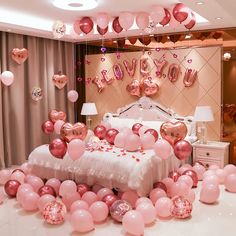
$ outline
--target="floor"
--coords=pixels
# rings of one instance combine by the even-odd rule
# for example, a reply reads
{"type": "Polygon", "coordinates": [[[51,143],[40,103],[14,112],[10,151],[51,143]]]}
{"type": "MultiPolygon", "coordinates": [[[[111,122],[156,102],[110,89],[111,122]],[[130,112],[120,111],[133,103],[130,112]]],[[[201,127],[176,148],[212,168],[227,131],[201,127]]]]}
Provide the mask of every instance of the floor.
{"type": "MultiPolygon", "coordinates": [[[[178,220],[174,219],[164,220],[157,219],[154,225],[145,228],[145,236],[153,236],[151,235],[161,236],[236,236],[236,194],[230,193],[225,191],[223,186],[221,186],[221,195],[217,204],[209,205],[202,204],[199,200],[199,196],[200,186],[196,190],[196,199],[193,206],[192,218],[185,220],[178,220]]],[[[0,235],[3,236],[75,236],[82,235],[73,231],[67,220],[63,225],[53,226],[44,223],[39,212],[27,213],[21,209],[15,199],[9,199],[0,205],[0,235]]],[[[122,229],[121,224],[114,223],[110,218],[104,223],[95,226],[95,230],[89,233],[83,235],[88,236],[102,236],[107,235],[117,236],[121,235],[128,236],[122,229]]]]}

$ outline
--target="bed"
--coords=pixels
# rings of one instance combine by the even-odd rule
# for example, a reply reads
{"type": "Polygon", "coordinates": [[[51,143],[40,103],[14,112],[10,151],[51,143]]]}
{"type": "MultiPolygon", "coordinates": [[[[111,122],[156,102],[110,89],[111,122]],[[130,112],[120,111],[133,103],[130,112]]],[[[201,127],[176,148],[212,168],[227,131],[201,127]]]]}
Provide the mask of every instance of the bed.
{"type": "MultiPolygon", "coordinates": [[[[48,144],[40,146],[33,150],[29,156],[29,163],[32,169],[32,173],[46,179],[55,177],[61,180],[72,179],[77,182],[86,183],[89,185],[99,184],[105,187],[111,188],[115,188],[120,191],[133,190],[137,192],[139,196],[147,196],[155,182],[167,176],[170,171],[178,168],[181,163],[173,154],[166,160],[162,160],[156,156],[153,150],[144,150],[140,149],[135,152],[128,152],[122,149],[117,148],[103,141],[95,145],[88,145],[84,155],[78,160],[72,162],[67,153],[63,159],[56,159],[49,153],[48,144]]],[[[142,97],[137,101],[118,109],[115,114],[109,113],[104,114],[103,120],[111,123],[112,127],[119,129],[125,126],[129,127],[138,122],[155,129],[159,132],[161,124],[166,121],[173,121],[171,122],[182,121],[188,126],[188,134],[185,138],[191,143],[196,141],[196,132],[194,123],[192,117],[182,117],[178,115],[173,111],[164,107],[147,97],[142,97]]]]}

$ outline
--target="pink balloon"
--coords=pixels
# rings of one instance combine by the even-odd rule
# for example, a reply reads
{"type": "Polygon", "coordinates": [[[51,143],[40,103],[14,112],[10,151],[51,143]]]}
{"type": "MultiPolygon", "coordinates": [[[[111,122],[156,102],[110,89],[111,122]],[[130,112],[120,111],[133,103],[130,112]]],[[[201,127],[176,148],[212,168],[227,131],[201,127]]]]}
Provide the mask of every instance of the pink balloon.
{"type": "Polygon", "coordinates": [[[121,127],[123,128],[119,128],[119,132],[124,134],[127,135],[133,134],[133,132],[130,128],[126,127],[121,127]]]}
{"type": "Polygon", "coordinates": [[[121,14],[120,12],[119,20],[118,18],[121,27],[125,29],[126,30],[130,29],[132,26],[134,21],[134,17],[132,13],[126,12],[122,12],[121,14]]]}
{"type": "Polygon", "coordinates": [[[0,76],[0,78],[3,84],[7,86],[10,86],[14,81],[14,74],[10,71],[4,71],[0,76]]]}
{"type": "Polygon", "coordinates": [[[133,133],[139,135],[139,130],[143,125],[140,123],[135,123],[132,127],[132,129],[133,133]]]}
{"type": "Polygon", "coordinates": [[[11,173],[13,172],[7,169],[2,169],[4,170],[0,170],[0,185],[5,185],[5,184],[9,179],[10,181],[11,173]]]}
{"type": "Polygon", "coordinates": [[[153,6],[152,9],[151,14],[150,12],[150,17],[154,22],[156,24],[160,22],[161,22],[165,15],[165,12],[163,7],[161,6],[155,5],[157,6],[153,6]]]}
{"type": "Polygon", "coordinates": [[[136,192],[134,191],[128,191],[124,192],[121,198],[121,199],[126,201],[130,203],[133,209],[134,208],[135,208],[136,201],[138,200],[138,196],[136,192]]]}
{"type": "Polygon", "coordinates": [[[30,165],[26,162],[24,163],[20,166],[20,169],[22,169],[26,175],[30,173],[31,169],[30,171],[30,165]]]}
{"type": "Polygon", "coordinates": [[[199,164],[195,164],[193,167],[193,169],[197,174],[199,180],[202,180],[203,178],[203,174],[204,174],[206,170],[204,166],[199,164]]]}
{"type": "Polygon", "coordinates": [[[217,169],[216,171],[215,169],[215,174],[219,179],[219,183],[222,184],[223,184],[226,176],[224,170],[222,169],[217,169]]]}
{"type": "Polygon", "coordinates": [[[71,180],[66,180],[62,182],[59,189],[59,195],[63,197],[65,195],[69,192],[70,193],[76,193],[77,191],[77,186],[75,182],[71,180]]]}
{"type": "Polygon", "coordinates": [[[61,184],[60,180],[56,179],[57,178],[52,178],[48,180],[47,181],[45,184],[45,185],[49,185],[49,186],[53,187],[53,188],[58,196],[59,192],[59,189],[61,184]]]}
{"type": "Polygon", "coordinates": [[[106,135],[106,128],[105,127],[101,125],[97,125],[94,129],[94,132],[95,136],[96,136],[100,139],[104,139],[106,135]]]}
{"type": "Polygon", "coordinates": [[[173,16],[170,20],[169,25],[172,29],[177,29],[180,25],[180,24],[173,16]]]}
{"type": "Polygon", "coordinates": [[[115,17],[112,23],[113,32],[114,30],[116,33],[120,33],[123,29],[120,24],[119,21],[119,17],[115,17]]]}
{"type": "Polygon", "coordinates": [[[154,129],[150,128],[146,130],[144,134],[152,134],[150,135],[154,136],[155,140],[155,143],[158,139],[158,132],[154,129]]]}
{"type": "Polygon", "coordinates": [[[227,191],[231,192],[236,193],[236,173],[232,174],[228,174],[230,175],[226,176],[225,181],[225,187],[227,191]]]}
{"type": "Polygon", "coordinates": [[[236,172],[236,166],[233,165],[233,164],[229,164],[224,167],[224,171],[226,175],[233,174],[235,174],[236,172]]]}
{"type": "Polygon", "coordinates": [[[184,196],[186,193],[187,192],[191,189],[189,187],[185,182],[181,181],[178,181],[174,183],[170,192],[171,197],[180,196],[184,196]]]}
{"type": "Polygon", "coordinates": [[[54,124],[54,129],[55,133],[60,134],[61,127],[66,123],[62,120],[57,120],[54,124]]]}
{"type": "Polygon", "coordinates": [[[158,181],[153,184],[153,188],[159,188],[163,190],[167,193],[167,189],[166,185],[162,182],[160,181],[158,181]]]}
{"type": "Polygon", "coordinates": [[[184,196],[184,198],[190,202],[191,203],[193,203],[195,199],[195,193],[193,189],[190,189],[184,196]]]}
{"type": "Polygon", "coordinates": [[[181,166],[177,171],[181,176],[185,171],[193,169],[191,168],[193,167],[190,168],[186,166],[181,166]]]}
{"type": "Polygon", "coordinates": [[[124,148],[126,135],[125,133],[121,133],[121,132],[117,134],[114,140],[114,145],[119,148],[124,148]]]}
{"type": "Polygon", "coordinates": [[[145,203],[149,204],[153,204],[151,200],[149,198],[145,197],[142,197],[138,198],[138,199],[135,204],[136,209],[138,205],[141,204],[145,203]]]}
{"type": "Polygon", "coordinates": [[[38,205],[37,205],[39,198],[40,198],[38,194],[34,192],[25,192],[22,197],[22,199],[21,203],[24,210],[29,211],[33,211],[38,209],[38,205]]]}
{"type": "Polygon", "coordinates": [[[144,125],[140,127],[138,131],[139,136],[142,136],[149,128],[150,127],[144,125]]]}
{"type": "Polygon", "coordinates": [[[77,101],[79,96],[77,91],[74,90],[70,90],[67,95],[67,97],[69,101],[74,103],[75,102],[77,101]]]}
{"type": "Polygon", "coordinates": [[[146,225],[150,224],[154,222],[156,218],[156,210],[152,203],[151,204],[149,203],[143,203],[139,204],[136,208],[136,209],[139,213],[140,212],[143,217],[144,221],[145,226],[146,225]]]}
{"type": "Polygon", "coordinates": [[[83,196],[84,193],[88,191],[90,191],[91,187],[90,189],[90,186],[84,183],[81,183],[77,185],[77,190],[81,197],[82,196],[83,196]]]}
{"type": "Polygon", "coordinates": [[[168,158],[170,156],[172,149],[172,148],[168,141],[167,141],[163,139],[159,139],[159,141],[158,139],[154,145],[154,151],[158,157],[159,157],[164,160],[168,158]]]}
{"type": "Polygon", "coordinates": [[[172,187],[174,183],[173,179],[172,179],[168,177],[166,178],[165,178],[161,181],[166,185],[167,189],[167,195],[169,195],[172,187]]]}
{"type": "Polygon", "coordinates": [[[114,143],[114,141],[116,137],[119,132],[117,129],[112,128],[107,130],[105,138],[107,141],[108,142],[113,145],[114,143]]]}
{"type": "Polygon", "coordinates": [[[107,194],[109,195],[105,195],[102,199],[102,200],[108,207],[109,209],[115,201],[119,200],[119,197],[113,194],[107,194]]]}
{"type": "Polygon", "coordinates": [[[206,185],[212,184],[217,185],[219,185],[220,182],[218,177],[215,175],[211,175],[207,176],[204,178],[202,183],[202,187],[206,185]]]}
{"type": "Polygon", "coordinates": [[[138,135],[134,134],[131,134],[127,136],[125,140],[125,144],[124,149],[127,151],[134,152],[132,151],[137,151],[141,143],[140,141],[140,137],[138,135]]]}
{"type": "Polygon", "coordinates": [[[44,122],[41,127],[43,132],[46,134],[51,134],[54,130],[54,125],[52,121],[48,120],[44,122]]]}
{"type": "Polygon", "coordinates": [[[17,193],[16,197],[17,201],[21,204],[23,197],[25,194],[25,193],[32,192],[34,191],[33,187],[29,184],[24,184],[20,185],[17,191],[17,193]]]}
{"type": "Polygon", "coordinates": [[[163,198],[159,198],[156,202],[155,205],[157,216],[160,217],[165,218],[171,216],[171,210],[173,206],[173,203],[171,199],[167,197],[161,197],[163,198]]]}
{"type": "Polygon", "coordinates": [[[193,181],[193,187],[197,187],[198,181],[197,173],[195,171],[191,170],[186,170],[188,171],[183,172],[183,175],[187,175],[191,177],[193,181]]]}
{"type": "Polygon", "coordinates": [[[73,24],[73,28],[74,32],[78,35],[80,35],[82,32],[80,28],[80,19],[76,20],[73,24]]]}
{"type": "Polygon", "coordinates": [[[87,191],[89,192],[84,193],[81,199],[82,200],[88,203],[89,206],[93,203],[99,200],[97,195],[93,192],[91,191],[87,191]]]}
{"type": "Polygon", "coordinates": [[[108,206],[102,201],[97,201],[93,203],[92,203],[89,208],[89,212],[90,212],[93,218],[93,221],[97,223],[99,223],[105,221],[107,219],[109,211],[108,206]]]}
{"type": "Polygon", "coordinates": [[[98,199],[101,200],[107,195],[110,194],[114,194],[112,190],[107,188],[101,188],[97,193],[98,199]]]}
{"type": "Polygon", "coordinates": [[[152,149],[154,146],[155,142],[155,138],[152,134],[148,133],[143,134],[140,138],[141,144],[144,150],[148,149],[152,149]]]}
{"type": "Polygon", "coordinates": [[[89,232],[90,231],[94,229],[94,225],[92,216],[87,210],[81,209],[82,210],[77,210],[72,213],[70,219],[70,224],[71,224],[73,229],[78,232],[83,233],[89,232]]]}
{"type": "Polygon", "coordinates": [[[203,186],[200,193],[200,201],[204,203],[211,204],[215,203],[218,199],[220,195],[220,190],[219,185],[211,184],[207,184],[203,186]]]}
{"type": "Polygon", "coordinates": [[[49,149],[50,153],[55,157],[61,159],[63,159],[64,155],[65,155],[67,150],[67,146],[66,142],[59,138],[54,139],[51,143],[50,142],[49,149]]]}
{"type": "Polygon", "coordinates": [[[185,21],[190,13],[190,9],[188,7],[181,3],[178,3],[178,5],[177,3],[173,9],[173,12],[172,13],[174,17],[177,21],[181,23],[181,22],[185,21]]]}
{"type": "Polygon", "coordinates": [[[28,176],[25,180],[26,183],[30,184],[33,188],[35,192],[39,192],[38,191],[42,186],[44,186],[44,183],[41,178],[40,178],[36,176],[28,176]]]}
{"type": "Polygon", "coordinates": [[[193,181],[191,177],[187,175],[183,175],[179,177],[177,182],[183,182],[187,185],[189,189],[191,189],[193,185],[193,181]]]}
{"type": "Polygon", "coordinates": [[[221,168],[217,165],[213,164],[211,165],[210,165],[208,169],[211,170],[216,170],[221,168]]]}
{"type": "Polygon", "coordinates": [[[111,124],[110,123],[105,121],[101,121],[100,124],[101,125],[105,127],[106,129],[107,130],[111,128],[111,124]]]}
{"type": "Polygon", "coordinates": [[[203,175],[203,180],[206,176],[215,175],[215,170],[209,170],[205,171],[203,175]]]}
{"type": "Polygon", "coordinates": [[[78,159],[84,154],[86,146],[85,142],[79,139],[74,139],[70,141],[67,146],[68,148],[67,147],[68,151],[67,149],[69,155],[71,159],[75,161],[76,160],[78,159]]]}
{"type": "Polygon", "coordinates": [[[97,193],[100,189],[104,188],[104,187],[98,184],[96,184],[92,186],[92,191],[97,194],[97,193]]]}
{"type": "Polygon", "coordinates": [[[143,217],[141,213],[135,210],[130,210],[132,211],[128,211],[124,216],[122,221],[122,225],[124,229],[127,233],[129,233],[133,235],[143,235],[144,233],[144,221],[143,217]]]}
{"type": "Polygon", "coordinates": [[[107,13],[103,12],[104,13],[98,13],[97,17],[96,18],[96,22],[98,26],[102,29],[104,29],[108,26],[109,22],[109,15],[107,13]]]}
{"type": "Polygon", "coordinates": [[[37,204],[38,208],[40,211],[41,212],[43,212],[44,208],[46,205],[47,204],[50,202],[51,202],[55,201],[55,197],[49,194],[44,194],[46,195],[41,196],[38,200],[37,204]]]}
{"type": "Polygon", "coordinates": [[[88,203],[82,200],[77,200],[73,202],[70,208],[70,212],[72,213],[76,211],[77,210],[89,210],[89,206],[88,203]]]}
{"type": "Polygon", "coordinates": [[[14,171],[16,172],[12,173],[10,179],[12,180],[16,180],[20,182],[22,185],[24,183],[25,175],[25,174],[20,171],[14,171]]]}
{"type": "Polygon", "coordinates": [[[136,17],[136,23],[139,28],[139,29],[144,30],[146,27],[147,29],[147,27],[149,23],[149,14],[145,12],[140,12],[136,17]]]}
{"type": "Polygon", "coordinates": [[[190,156],[192,152],[192,146],[188,141],[184,140],[181,140],[176,143],[175,142],[174,149],[174,153],[176,157],[180,160],[184,160],[190,157],[190,156]]]}
{"type": "Polygon", "coordinates": [[[165,14],[163,19],[159,22],[162,26],[164,26],[168,24],[171,18],[171,14],[165,7],[164,10],[165,14]]]}
{"type": "Polygon", "coordinates": [[[180,176],[180,174],[176,171],[170,171],[168,175],[169,178],[170,176],[171,180],[172,178],[174,182],[178,182],[177,181],[180,176]]]}
{"type": "Polygon", "coordinates": [[[69,193],[64,194],[62,198],[62,201],[65,205],[68,210],[69,210],[73,202],[74,202],[81,199],[81,197],[79,193],[77,192],[71,192],[73,193],[67,192],[69,193]]]}
{"type": "Polygon", "coordinates": [[[158,188],[154,188],[156,189],[151,190],[150,195],[149,195],[151,200],[154,205],[158,199],[162,197],[166,197],[167,196],[166,192],[162,189],[158,188]]]}
{"type": "Polygon", "coordinates": [[[80,19],[79,25],[82,32],[86,34],[90,33],[93,29],[94,24],[90,17],[82,17],[84,18],[80,19]]]}
{"type": "Polygon", "coordinates": [[[190,30],[191,29],[195,26],[196,22],[196,17],[194,13],[193,12],[189,13],[191,14],[191,18],[190,22],[184,25],[185,27],[186,28],[190,30]]]}

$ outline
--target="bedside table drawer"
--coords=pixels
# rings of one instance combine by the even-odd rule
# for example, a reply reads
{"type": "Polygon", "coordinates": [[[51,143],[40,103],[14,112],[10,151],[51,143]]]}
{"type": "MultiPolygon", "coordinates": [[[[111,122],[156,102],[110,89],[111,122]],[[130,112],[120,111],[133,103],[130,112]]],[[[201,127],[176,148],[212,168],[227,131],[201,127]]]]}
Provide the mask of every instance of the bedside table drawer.
{"type": "Polygon", "coordinates": [[[200,157],[211,158],[209,159],[214,158],[218,159],[223,156],[224,156],[224,150],[216,149],[211,149],[203,148],[205,149],[198,148],[196,151],[196,156],[200,158],[200,157]]]}
{"type": "Polygon", "coordinates": [[[217,165],[221,167],[222,165],[221,160],[213,159],[199,158],[196,159],[199,161],[207,168],[212,165],[217,165]]]}

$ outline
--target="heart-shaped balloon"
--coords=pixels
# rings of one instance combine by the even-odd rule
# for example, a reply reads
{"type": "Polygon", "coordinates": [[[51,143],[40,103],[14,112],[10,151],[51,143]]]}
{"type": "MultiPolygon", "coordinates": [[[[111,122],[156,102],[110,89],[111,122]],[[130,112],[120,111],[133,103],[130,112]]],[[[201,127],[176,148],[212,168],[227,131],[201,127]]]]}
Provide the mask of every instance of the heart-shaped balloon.
{"type": "Polygon", "coordinates": [[[141,95],[141,89],[140,85],[141,87],[139,80],[135,79],[131,82],[131,83],[126,86],[126,88],[127,92],[131,95],[140,97],[141,95]]]}
{"type": "Polygon", "coordinates": [[[172,146],[177,142],[180,140],[182,140],[186,137],[187,133],[187,126],[182,122],[177,122],[173,123],[168,121],[163,123],[160,128],[160,133],[163,139],[167,140],[172,146]]]}
{"type": "Polygon", "coordinates": [[[65,112],[61,111],[58,111],[54,109],[52,110],[50,110],[48,114],[48,116],[49,120],[51,120],[54,124],[57,120],[61,120],[65,121],[66,120],[66,116],[65,112]]]}
{"type": "Polygon", "coordinates": [[[25,63],[24,62],[28,57],[28,50],[25,48],[20,49],[18,48],[14,48],[11,53],[11,56],[13,60],[19,64],[25,63]]]}
{"type": "Polygon", "coordinates": [[[84,140],[87,134],[87,128],[85,124],[78,122],[73,125],[70,123],[65,123],[61,128],[60,132],[61,138],[67,142],[69,142],[73,139],[79,139],[84,140]]]}
{"type": "Polygon", "coordinates": [[[159,87],[157,83],[155,81],[154,82],[152,78],[147,78],[149,79],[144,79],[143,82],[142,87],[143,91],[146,96],[152,96],[156,94],[157,94],[158,90],[159,92],[159,87]]]}
{"type": "Polygon", "coordinates": [[[68,77],[66,75],[60,74],[56,74],[54,75],[53,75],[52,79],[55,86],[59,89],[61,89],[66,85],[68,81],[68,77]]]}

